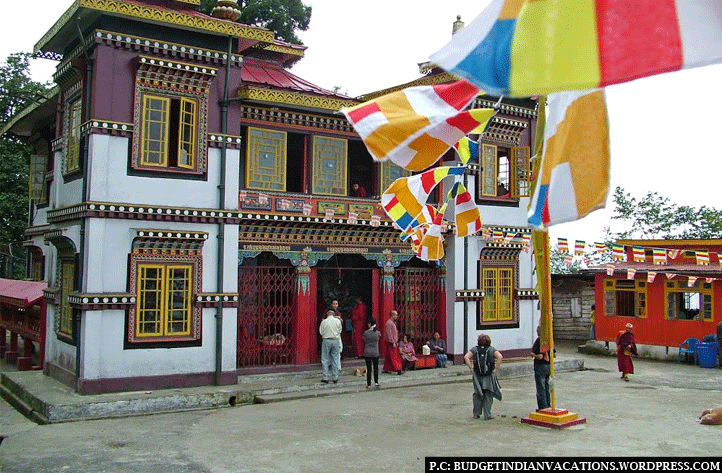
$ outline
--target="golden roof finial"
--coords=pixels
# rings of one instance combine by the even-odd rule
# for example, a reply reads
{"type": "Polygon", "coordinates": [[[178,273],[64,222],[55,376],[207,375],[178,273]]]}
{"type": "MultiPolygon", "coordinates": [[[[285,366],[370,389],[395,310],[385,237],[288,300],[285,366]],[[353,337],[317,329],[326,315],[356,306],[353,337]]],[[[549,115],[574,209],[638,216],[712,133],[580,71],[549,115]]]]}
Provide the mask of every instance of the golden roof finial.
{"type": "Polygon", "coordinates": [[[211,16],[215,18],[224,19],[232,21],[236,21],[240,18],[241,14],[238,4],[236,0],[217,0],[215,5],[211,12],[211,16]]]}

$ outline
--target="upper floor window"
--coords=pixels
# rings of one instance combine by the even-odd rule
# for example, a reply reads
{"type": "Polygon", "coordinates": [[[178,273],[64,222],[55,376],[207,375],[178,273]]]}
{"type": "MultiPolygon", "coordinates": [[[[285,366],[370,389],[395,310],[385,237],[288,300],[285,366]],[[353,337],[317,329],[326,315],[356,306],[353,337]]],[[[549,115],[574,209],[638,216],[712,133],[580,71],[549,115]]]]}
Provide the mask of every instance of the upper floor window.
{"type": "Polygon", "coordinates": [[[347,167],[348,143],[346,139],[342,139],[323,136],[314,136],[313,141],[313,161],[312,190],[314,194],[346,196],[348,192],[347,187],[347,167]]]}
{"type": "Polygon", "coordinates": [[[204,174],[207,169],[207,113],[210,90],[210,83],[215,77],[215,69],[177,62],[169,62],[141,55],[136,78],[134,114],[135,132],[133,136],[133,150],[131,160],[131,167],[136,170],[149,171],[158,171],[197,175],[204,174]]]}
{"type": "Polygon", "coordinates": [[[60,259],[60,304],[58,322],[58,332],[72,338],[72,308],[69,302],[69,295],[74,289],[74,280],[75,264],[74,259],[60,259]]]}
{"type": "Polygon", "coordinates": [[[197,124],[197,101],[182,97],[178,98],[165,97],[147,94],[143,96],[142,115],[142,141],[141,164],[145,166],[180,168],[191,170],[195,170],[196,150],[197,146],[195,140],[197,124]]]}
{"type": "Polygon", "coordinates": [[[480,149],[480,164],[482,169],[479,181],[478,195],[481,200],[487,197],[501,197],[518,198],[530,195],[531,179],[531,171],[529,153],[529,147],[521,147],[503,148],[487,143],[482,143],[480,149]]]}
{"type": "Polygon", "coordinates": [[[287,132],[248,127],[248,136],[246,178],[246,184],[248,188],[253,189],[272,191],[286,191],[287,153],[287,132]]]}
{"type": "Polygon", "coordinates": [[[81,99],[76,99],[69,103],[67,111],[66,132],[67,143],[66,148],[65,175],[80,171],[81,153],[82,149],[81,142],[82,105],[81,99]]]}

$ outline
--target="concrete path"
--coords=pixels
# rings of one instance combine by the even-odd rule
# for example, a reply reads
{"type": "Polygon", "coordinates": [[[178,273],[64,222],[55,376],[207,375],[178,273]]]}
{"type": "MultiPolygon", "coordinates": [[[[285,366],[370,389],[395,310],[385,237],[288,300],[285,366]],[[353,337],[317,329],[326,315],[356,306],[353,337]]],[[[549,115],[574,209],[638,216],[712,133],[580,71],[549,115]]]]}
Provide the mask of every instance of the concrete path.
{"type": "MultiPolygon", "coordinates": [[[[722,407],[722,371],[691,365],[635,359],[636,373],[628,384],[619,379],[615,358],[573,353],[574,346],[558,346],[560,358],[582,358],[586,370],[558,372],[555,381],[556,405],[586,417],[587,423],[558,431],[524,424],[518,420],[535,409],[534,383],[531,375],[501,379],[504,400],[493,403],[494,420],[473,420],[471,410],[471,385],[467,375],[458,375],[456,382],[367,391],[363,386],[355,392],[225,408],[41,425],[32,422],[5,403],[0,401],[0,433],[7,437],[0,446],[0,472],[319,472],[323,471],[372,472],[422,472],[426,456],[469,456],[540,457],[599,456],[626,459],[648,456],[682,456],[699,458],[719,455],[722,426],[701,426],[696,419],[704,408],[722,407]]],[[[403,376],[383,375],[381,383],[387,386],[403,376]]]]}

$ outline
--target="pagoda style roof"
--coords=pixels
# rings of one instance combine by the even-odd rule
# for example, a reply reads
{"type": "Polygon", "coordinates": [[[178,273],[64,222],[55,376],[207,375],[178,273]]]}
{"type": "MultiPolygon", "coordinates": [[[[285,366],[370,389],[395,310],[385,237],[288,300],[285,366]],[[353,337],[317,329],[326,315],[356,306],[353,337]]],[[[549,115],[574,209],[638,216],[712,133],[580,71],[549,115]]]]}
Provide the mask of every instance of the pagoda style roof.
{"type": "Polygon", "coordinates": [[[243,61],[241,79],[243,84],[239,90],[238,96],[244,99],[254,101],[285,104],[305,108],[336,110],[358,104],[359,101],[345,95],[325,89],[295,75],[283,67],[278,60],[268,60],[250,57],[245,57],[243,61]]]}
{"type": "Polygon", "coordinates": [[[244,25],[227,20],[214,18],[196,11],[194,6],[186,6],[182,4],[196,5],[195,1],[164,5],[138,0],[76,0],[34,47],[34,52],[49,56],[53,54],[62,56],[68,45],[77,41],[78,23],[84,30],[102,15],[106,15],[134,20],[163,27],[171,27],[194,32],[235,38],[239,40],[240,49],[245,49],[260,44],[272,46],[275,42],[275,33],[262,27],[244,25]]]}

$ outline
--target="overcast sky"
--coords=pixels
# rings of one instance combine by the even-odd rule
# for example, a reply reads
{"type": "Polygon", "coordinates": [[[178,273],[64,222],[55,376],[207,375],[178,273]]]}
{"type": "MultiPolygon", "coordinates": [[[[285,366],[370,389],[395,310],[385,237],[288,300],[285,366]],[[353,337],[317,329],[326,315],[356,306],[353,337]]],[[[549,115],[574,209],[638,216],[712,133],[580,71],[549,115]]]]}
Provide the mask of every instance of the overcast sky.
{"type": "MultiPolygon", "coordinates": [[[[612,153],[610,197],[606,208],[580,221],[551,227],[552,243],[559,237],[591,241],[602,237],[602,227],[609,224],[612,204],[611,195],[615,186],[621,186],[639,198],[649,191],[655,191],[679,204],[722,208],[718,195],[722,184],[722,153],[718,144],[722,131],[722,97],[719,90],[722,83],[722,65],[665,74],[607,88],[612,153]]],[[[418,65],[450,40],[453,22],[458,14],[467,25],[489,4],[488,0],[367,0],[362,1],[304,0],[313,7],[310,29],[299,34],[307,48],[305,56],[291,71],[324,88],[340,87],[342,92],[355,96],[419,78],[418,65]]],[[[0,56],[3,60],[13,51],[29,51],[71,4],[73,0],[35,0],[31,2],[8,2],[0,19],[0,56]]],[[[36,80],[50,80],[53,68],[52,61],[36,60],[32,70],[36,80]]],[[[611,229],[621,229],[617,223],[611,229]]]]}

